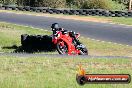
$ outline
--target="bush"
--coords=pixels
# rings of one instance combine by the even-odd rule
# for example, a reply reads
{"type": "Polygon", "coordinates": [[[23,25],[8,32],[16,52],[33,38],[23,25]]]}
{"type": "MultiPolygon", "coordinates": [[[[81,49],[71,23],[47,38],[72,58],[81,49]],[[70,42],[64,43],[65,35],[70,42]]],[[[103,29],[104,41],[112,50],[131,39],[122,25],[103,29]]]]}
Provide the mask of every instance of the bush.
{"type": "Polygon", "coordinates": [[[38,6],[42,7],[40,6],[46,7],[59,8],[64,8],[66,4],[66,0],[38,0],[38,6]]]}
{"type": "Polygon", "coordinates": [[[16,0],[1,0],[0,3],[7,5],[14,4],[18,1],[16,0]]]}
{"type": "Polygon", "coordinates": [[[84,3],[87,1],[85,0],[73,0],[73,4],[79,8],[81,8],[84,3]]]}
{"type": "Polygon", "coordinates": [[[119,4],[118,2],[109,0],[109,2],[111,6],[111,10],[126,10],[126,6],[122,3],[119,4]]]}
{"type": "Polygon", "coordinates": [[[74,4],[74,0],[66,0],[66,7],[68,8],[72,8],[77,9],[78,8],[77,5],[74,4]]]}
{"type": "Polygon", "coordinates": [[[82,4],[81,8],[84,9],[105,9],[109,10],[111,8],[110,5],[107,0],[87,0],[82,4]]]}
{"type": "Polygon", "coordinates": [[[111,0],[114,1],[127,5],[128,4],[130,0],[111,0]]]}
{"type": "Polygon", "coordinates": [[[119,3],[124,5],[126,9],[128,9],[129,1],[131,0],[113,0],[111,1],[115,1],[119,3]]]}
{"type": "Polygon", "coordinates": [[[124,6],[126,5],[120,4],[117,2],[110,0],[84,0],[86,1],[82,4],[81,8],[84,9],[100,9],[113,10],[125,10],[126,7],[124,6]]]}

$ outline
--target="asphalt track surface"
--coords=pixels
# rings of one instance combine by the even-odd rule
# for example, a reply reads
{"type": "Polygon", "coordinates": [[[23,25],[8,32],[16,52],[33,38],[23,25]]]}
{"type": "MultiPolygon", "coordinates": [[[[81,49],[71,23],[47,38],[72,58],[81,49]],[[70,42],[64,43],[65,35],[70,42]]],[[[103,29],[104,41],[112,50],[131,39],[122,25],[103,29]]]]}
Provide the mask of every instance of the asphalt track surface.
{"type": "Polygon", "coordinates": [[[38,16],[28,15],[20,14],[10,13],[0,12],[0,21],[8,22],[22,25],[35,27],[40,28],[44,28],[42,29],[46,28],[50,30],[50,28],[51,24],[56,22],[60,24],[61,26],[62,27],[68,30],[72,30],[76,32],[78,32],[82,35],[90,38],[99,40],[113,42],[121,44],[130,45],[132,45],[132,26],[128,26],[113,24],[106,23],[90,22],[78,21],[66,19],[56,18],[50,17],[38,16]]]}

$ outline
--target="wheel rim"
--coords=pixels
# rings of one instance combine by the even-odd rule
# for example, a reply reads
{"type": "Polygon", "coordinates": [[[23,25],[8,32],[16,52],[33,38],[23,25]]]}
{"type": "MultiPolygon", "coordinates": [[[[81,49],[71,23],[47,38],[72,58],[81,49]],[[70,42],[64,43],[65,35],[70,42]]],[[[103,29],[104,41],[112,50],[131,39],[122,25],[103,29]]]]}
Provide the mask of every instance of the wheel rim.
{"type": "Polygon", "coordinates": [[[59,53],[62,54],[67,54],[68,50],[66,43],[62,41],[60,41],[57,45],[59,53]]]}

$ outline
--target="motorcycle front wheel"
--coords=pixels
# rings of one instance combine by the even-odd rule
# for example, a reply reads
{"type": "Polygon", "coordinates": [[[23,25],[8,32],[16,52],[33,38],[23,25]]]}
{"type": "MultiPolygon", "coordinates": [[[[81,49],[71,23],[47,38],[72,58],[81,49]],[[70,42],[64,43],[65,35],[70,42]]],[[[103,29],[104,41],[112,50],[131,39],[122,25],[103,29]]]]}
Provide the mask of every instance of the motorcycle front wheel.
{"type": "Polygon", "coordinates": [[[85,46],[85,48],[80,48],[80,52],[79,55],[88,55],[88,50],[85,46]]]}

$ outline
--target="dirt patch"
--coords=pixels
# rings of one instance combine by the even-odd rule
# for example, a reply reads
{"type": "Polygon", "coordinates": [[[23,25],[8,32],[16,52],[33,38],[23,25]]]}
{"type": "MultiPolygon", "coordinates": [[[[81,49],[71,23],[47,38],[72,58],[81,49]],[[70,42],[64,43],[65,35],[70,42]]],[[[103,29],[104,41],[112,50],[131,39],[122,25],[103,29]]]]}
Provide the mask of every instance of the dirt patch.
{"type": "Polygon", "coordinates": [[[57,15],[59,14],[53,14],[39,13],[28,12],[16,11],[10,11],[4,10],[0,10],[0,12],[14,13],[19,14],[33,15],[38,16],[51,17],[65,19],[70,19],[75,20],[84,21],[97,22],[105,23],[112,22],[110,19],[104,18],[106,19],[102,18],[98,18],[85,16],[69,15],[65,15],[61,14],[57,15]]]}
{"type": "Polygon", "coordinates": [[[99,18],[89,17],[85,17],[77,16],[73,15],[75,16],[61,16],[57,18],[70,19],[76,20],[85,21],[98,22],[104,23],[108,22],[112,22],[108,19],[99,18]]]}

